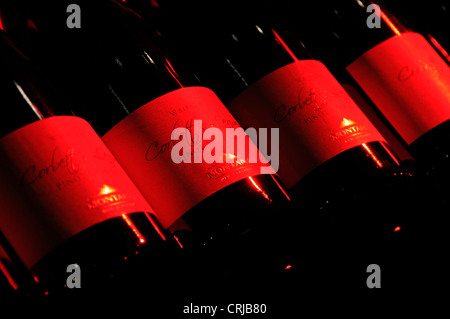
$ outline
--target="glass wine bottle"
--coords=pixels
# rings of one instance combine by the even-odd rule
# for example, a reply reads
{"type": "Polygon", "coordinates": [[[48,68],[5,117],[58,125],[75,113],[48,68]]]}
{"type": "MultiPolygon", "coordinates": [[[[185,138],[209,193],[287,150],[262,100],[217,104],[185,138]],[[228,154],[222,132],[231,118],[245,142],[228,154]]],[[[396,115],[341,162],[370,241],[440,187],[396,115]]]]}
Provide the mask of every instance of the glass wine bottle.
{"type": "MultiPolygon", "coordinates": [[[[205,154],[209,142],[200,138],[207,129],[214,128],[223,134],[223,146],[227,143],[227,130],[238,129],[239,125],[215,94],[199,82],[194,73],[178,62],[170,44],[161,42],[158,34],[153,34],[140,18],[117,2],[103,1],[76,1],[82,12],[81,28],[68,28],[66,24],[68,15],[61,15],[72,1],[45,1],[35,4],[30,1],[21,13],[28,12],[27,26],[5,28],[21,42],[32,59],[53,82],[60,92],[70,99],[70,107],[80,116],[88,120],[154,209],[163,227],[171,232],[183,247],[201,252],[195,257],[203,260],[204,277],[217,264],[223,265],[225,276],[214,276],[209,283],[216,292],[224,285],[229,286],[245,277],[248,281],[253,276],[256,285],[263,284],[255,274],[267,273],[267,281],[277,277],[269,274],[285,269],[284,252],[285,226],[280,222],[291,210],[289,198],[270,165],[259,161],[252,162],[245,154],[243,158],[234,150],[218,151],[215,162],[196,162],[195,154],[205,154]],[[189,148],[184,154],[176,153],[179,164],[174,159],[174,149],[184,142],[171,139],[173,129],[181,129],[191,137],[187,139],[189,148]]],[[[246,134],[240,134],[246,141],[248,154],[257,149],[246,134]]]]}
{"type": "Polygon", "coordinates": [[[178,249],[175,240],[159,226],[153,211],[96,133],[86,121],[73,115],[60,103],[42,78],[34,71],[29,62],[15,47],[2,31],[0,35],[1,76],[0,74],[2,104],[0,151],[1,196],[2,208],[0,215],[1,231],[9,245],[2,246],[9,255],[13,252],[28,270],[30,274],[39,285],[38,293],[55,295],[60,294],[83,294],[116,293],[125,289],[156,295],[157,288],[148,291],[148,284],[153,283],[163,291],[165,283],[176,277],[175,264],[178,249]],[[82,275],[69,280],[72,272],[68,270],[70,265],[74,266],[82,275]],[[161,281],[154,278],[154,272],[167,279],[161,281]]]}
{"type": "MultiPolygon", "coordinates": [[[[166,0],[148,8],[148,2],[130,1],[130,6],[141,14],[163,34],[172,39],[187,58],[183,61],[195,69],[197,76],[221,98],[238,121],[245,127],[272,127],[280,129],[280,163],[278,172],[292,199],[307,207],[312,245],[308,256],[313,256],[318,263],[311,263],[316,270],[323,266],[320,278],[312,276],[315,285],[324,287],[335,278],[326,275],[326,268],[331,264],[339,268],[339,273],[344,273],[340,287],[351,282],[352,287],[365,287],[366,268],[375,259],[386,265],[390,278],[389,285],[400,288],[408,282],[409,275],[401,267],[412,260],[419,261],[425,252],[421,247],[422,233],[414,230],[417,224],[414,214],[423,202],[417,186],[413,163],[404,164],[394,153],[384,138],[375,128],[323,64],[313,59],[295,33],[278,21],[271,23],[264,8],[255,2],[245,5],[230,1],[224,2],[190,1],[189,3],[166,0]]],[[[290,222],[294,229],[301,222],[290,222]]],[[[422,271],[421,279],[427,281],[422,271]]]]}

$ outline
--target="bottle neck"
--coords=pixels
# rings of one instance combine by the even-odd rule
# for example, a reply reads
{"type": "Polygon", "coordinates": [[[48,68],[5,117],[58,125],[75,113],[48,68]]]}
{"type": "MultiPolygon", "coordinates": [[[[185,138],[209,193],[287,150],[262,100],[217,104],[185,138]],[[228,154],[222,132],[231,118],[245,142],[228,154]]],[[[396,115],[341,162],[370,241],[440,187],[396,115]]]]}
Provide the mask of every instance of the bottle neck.
{"type": "Polygon", "coordinates": [[[16,26],[27,34],[22,40],[33,44],[27,53],[52,79],[55,86],[69,101],[71,109],[78,115],[88,120],[99,134],[103,134],[132,112],[157,97],[185,86],[200,84],[193,74],[183,68],[172,57],[169,49],[157,47],[158,34],[151,31],[137,15],[124,9],[120,4],[106,0],[92,1],[79,0],[78,4],[82,9],[82,27],[71,29],[66,26],[66,21],[62,21],[60,12],[64,12],[71,1],[43,1],[38,4],[28,0],[28,7],[21,8],[21,14],[26,16],[27,25],[16,26]]]}
{"type": "Polygon", "coordinates": [[[368,50],[380,43],[394,36],[410,31],[406,26],[401,23],[387,10],[385,5],[380,1],[353,0],[339,1],[326,0],[318,2],[289,1],[282,11],[283,18],[296,33],[304,35],[303,39],[313,55],[333,68],[334,64],[340,67],[346,66],[368,50]]]}
{"type": "Polygon", "coordinates": [[[421,3],[413,3],[403,0],[398,0],[389,2],[390,7],[389,8],[394,14],[399,16],[405,24],[412,27],[416,31],[422,34],[431,44],[448,64],[450,64],[450,36],[449,32],[450,10],[450,1],[446,0],[430,1],[425,4],[421,3]]]}
{"type": "Polygon", "coordinates": [[[40,78],[30,65],[26,57],[21,54],[3,32],[0,32],[0,53],[2,60],[0,63],[0,86],[2,89],[2,101],[0,110],[3,114],[0,118],[0,136],[3,136],[21,127],[36,121],[52,116],[60,114],[69,114],[60,106],[59,110],[54,108],[55,103],[52,98],[48,95],[50,88],[46,87],[45,79],[40,78]]]}
{"type": "Polygon", "coordinates": [[[195,71],[203,83],[212,88],[223,101],[227,103],[253,83],[271,72],[296,61],[304,59],[312,59],[297,37],[272,22],[271,17],[257,7],[253,7],[234,1],[199,1],[186,3],[173,0],[158,1],[158,7],[145,5],[140,1],[131,2],[130,6],[135,9],[149,21],[158,24],[158,28],[173,42],[177,44],[179,51],[183,53],[185,63],[194,66],[195,71]]]}

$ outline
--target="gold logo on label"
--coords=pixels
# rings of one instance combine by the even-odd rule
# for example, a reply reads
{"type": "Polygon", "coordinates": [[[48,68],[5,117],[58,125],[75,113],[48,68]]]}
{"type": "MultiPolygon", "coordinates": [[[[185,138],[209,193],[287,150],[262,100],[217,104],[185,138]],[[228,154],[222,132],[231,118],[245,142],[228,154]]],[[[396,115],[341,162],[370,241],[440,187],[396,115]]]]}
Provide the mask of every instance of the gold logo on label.
{"type": "Polygon", "coordinates": [[[364,125],[360,125],[356,124],[353,120],[345,118],[343,118],[340,127],[341,129],[331,134],[331,138],[334,140],[344,139],[344,142],[346,142],[357,137],[359,137],[367,135],[366,128],[364,125]]]}
{"type": "Polygon", "coordinates": [[[99,192],[99,196],[88,200],[87,204],[90,209],[102,208],[103,209],[119,205],[128,205],[130,201],[130,197],[128,194],[117,192],[116,189],[108,185],[103,185],[99,192]]]}
{"type": "Polygon", "coordinates": [[[341,123],[341,127],[343,127],[350,126],[355,124],[355,122],[346,118],[343,118],[342,122],[341,123]]]}
{"type": "Polygon", "coordinates": [[[237,159],[236,155],[227,154],[227,157],[232,156],[235,160],[231,163],[218,163],[212,166],[206,173],[208,179],[216,180],[222,178],[228,174],[232,172],[237,173],[237,171],[242,170],[240,169],[246,168],[246,164],[248,164],[248,161],[244,159],[237,159]]]}

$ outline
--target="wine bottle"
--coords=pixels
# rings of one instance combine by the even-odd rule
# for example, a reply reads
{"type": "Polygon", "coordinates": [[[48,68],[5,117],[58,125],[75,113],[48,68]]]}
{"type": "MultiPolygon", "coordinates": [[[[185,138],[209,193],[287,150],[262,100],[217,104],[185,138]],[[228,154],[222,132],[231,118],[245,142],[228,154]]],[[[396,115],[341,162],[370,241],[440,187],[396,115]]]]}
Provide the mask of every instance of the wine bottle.
{"type": "MultiPolygon", "coordinates": [[[[448,66],[423,36],[413,31],[402,23],[382,5],[378,2],[356,1],[336,2],[326,1],[319,7],[312,3],[301,5],[292,1],[285,13],[286,19],[299,30],[307,25],[311,30],[308,42],[332,70],[346,70],[374,102],[377,108],[392,125],[403,139],[409,151],[417,161],[417,174],[423,193],[428,203],[422,210],[427,213],[420,218],[421,232],[428,245],[426,256],[435,256],[427,266],[433,265],[439,269],[449,264],[440,252],[446,248],[448,240],[447,226],[450,221],[447,213],[449,202],[448,193],[450,189],[449,153],[450,123],[449,118],[450,108],[448,90],[450,86],[450,72],[448,66]],[[294,21],[288,11],[295,9],[299,14],[294,21]],[[322,22],[320,25],[314,20],[320,17],[322,22]]],[[[429,282],[440,282],[440,271],[430,271],[429,282]]]]}
{"type": "Polygon", "coordinates": [[[1,76],[0,74],[2,105],[0,149],[1,200],[3,209],[0,215],[1,232],[35,280],[44,295],[116,293],[126,289],[132,289],[136,292],[155,294],[148,288],[151,282],[155,286],[169,282],[175,275],[172,260],[178,250],[174,240],[159,226],[153,211],[96,133],[86,121],[73,115],[58,101],[56,96],[29,64],[28,60],[17,50],[2,31],[0,35],[1,76]],[[160,281],[154,276],[154,271],[165,278],[160,281]]]}
{"type": "Polygon", "coordinates": [[[450,48],[450,39],[448,31],[448,23],[450,6],[450,2],[446,0],[441,0],[432,2],[422,3],[420,5],[409,3],[406,1],[395,1],[383,2],[384,6],[397,17],[401,23],[406,25],[424,36],[446,62],[450,64],[450,58],[449,54],[450,48]]]}
{"type": "MultiPolygon", "coordinates": [[[[401,23],[397,17],[393,15],[379,2],[356,1],[336,2],[328,1],[322,2],[320,7],[315,3],[302,3],[290,1],[289,5],[282,7],[284,19],[298,34],[307,27],[310,32],[303,32],[305,42],[327,65],[334,73],[339,74],[346,70],[374,102],[378,111],[398,131],[398,136],[402,136],[404,144],[417,161],[417,174],[421,187],[421,191],[428,203],[422,210],[427,213],[421,217],[421,234],[430,243],[429,254],[439,257],[441,249],[445,249],[448,238],[446,227],[449,221],[447,211],[448,207],[449,173],[448,153],[449,123],[448,119],[449,107],[447,90],[449,85],[449,71],[444,62],[423,37],[401,23]]],[[[446,260],[441,260],[435,265],[446,265],[446,260]]],[[[392,6],[396,4],[385,2],[392,6]]]]}
{"type": "MultiPolygon", "coordinates": [[[[310,38],[310,42],[327,62],[331,69],[345,68],[372,100],[376,106],[403,138],[411,154],[417,159],[424,182],[429,191],[428,195],[436,200],[437,208],[433,211],[440,210],[439,206],[448,207],[448,160],[449,116],[450,110],[448,97],[449,75],[449,68],[424,37],[401,24],[398,19],[381,6],[379,11],[374,11],[367,1],[350,1],[341,3],[328,3],[322,8],[309,4],[309,21],[314,24],[313,17],[323,16],[325,21],[320,30],[313,29],[316,36],[321,37],[333,50],[333,55],[327,54],[323,44],[310,38]],[[367,20],[378,22],[377,27],[369,28],[367,20]]],[[[431,222],[430,227],[445,219],[445,215],[441,214],[431,222]]],[[[300,18],[294,23],[300,26],[300,18]]]]}
{"type": "Polygon", "coordinates": [[[13,291],[14,291],[12,287],[8,281],[7,277],[2,273],[0,273],[0,296],[7,296],[12,295],[13,291]]]}
{"type": "MultiPolygon", "coordinates": [[[[33,296],[43,294],[40,286],[36,283],[35,279],[24,264],[4,235],[0,232],[0,283],[0,295],[11,296],[33,296]]],[[[14,202],[15,210],[13,211],[8,211],[8,213],[15,213],[20,205],[18,202],[14,202]]],[[[1,206],[4,214],[6,207],[11,207],[11,202],[1,206]]],[[[12,198],[20,199],[12,193],[7,191],[6,193],[13,196],[8,199],[10,202],[12,198]]]]}
{"type": "MultiPolygon", "coordinates": [[[[8,255],[0,245],[0,296],[14,296],[19,288],[15,277],[13,271],[13,264],[8,255]]],[[[0,234],[1,237],[4,237],[0,234]]]]}
{"type": "Polygon", "coordinates": [[[14,295],[15,290],[17,286],[10,276],[8,270],[4,264],[4,258],[0,257],[0,296],[9,296],[14,295]]]}
{"type": "MultiPolygon", "coordinates": [[[[284,29],[278,29],[256,14],[258,5],[246,6],[232,2],[211,3],[196,1],[185,4],[175,1],[159,1],[159,18],[152,19],[152,14],[142,6],[134,6],[151,23],[156,20],[162,25],[161,32],[173,37],[189,58],[184,60],[195,68],[197,75],[225,101],[228,109],[244,127],[276,127],[280,129],[280,177],[289,190],[290,196],[309,206],[310,224],[315,232],[313,239],[317,260],[326,260],[347,274],[343,283],[355,280],[353,287],[363,286],[361,267],[370,264],[369,260],[383,260],[398,278],[391,278],[390,285],[400,287],[407,281],[407,275],[395,267],[408,260],[406,251],[413,246],[414,235],[409,235],[414,223],[413,212],[419,203],[410,200],[417,192],[414,173],[395,156],[383,137],[373,126],[325,67],[311,57],[295,36],[284,29]],[[336,260],[344,255],[345,262],[336,266],[336,260]]],[[[330,279],[323,268],[322,285],[330,279]]]]}
{"type": "MultiPolygon", "coordinates": [[[[183,247],[202,252],[194,258],[202,258],[206,266],[218,259],[228,277],[217,276],[210,280],[211,289],[220,290],[221,283],[234,274],[242,280],[243,269],[235,272],[234,268],[248,268],[250,277],[272,266],[275,272],[287,266],[276,257],[283,250],[283,226],[278,224],[281,216],[290,212],[289,198],[270,165],[260,162],[251,162],[248,157],[242,157],[233,150],[224,152],[217,150],[223,161],[197,163],[192,155],[204,152],[208,144],[198,133],[214,127],[222,133],[225,147],[227,130],[238,128],[238,124],[214,93],[201,85],[195,75],[173,58],[169,46],[155,46],[160,36],[152,34],[138,16],[115,2],[103,1],[43,1],[37,6],[30,2],[29,25],[33,25],[24,43],[32,60],[52,79],[60,92],[73,100],[70,108],[89,121],[156,212],[163,227],[171,232],[183,247]],[[177,157],[186,161],[175,164],[172,154],[179,142],[171,139],[172,131],[177,128],[193,135],[188,151],[177,157]],[[82,28],[68,29],[65,23],[66,15],[61,15],[69,3],[77,3],[82,11],[82,28]]],[[[257,149],[246,135],[241,135],[246,139],[248,154],[257,149]]]]}
{"type": "MultiPolygon", "coordinates": [[[[376,128],[377,128],[400,159],[405,160],[412,159],[411,154],[407,151],[399,138],[398,133],[392,130],[390,123],[380,121],[381,114],[368,106],[372,103],[367,98],[364,92],[354,85],[354,82],[348,74],[343,72],[337,74],[335,69],[333,73],[344,88],[355,101],[376,128]]],[[[126,5],[136,10],[152,24],[158,26],[164,25],[167,19],[173,23],[173,20],[168,17],[163,18],[161,12],[161,7],[158,1],[132,0],[127,0],[126,5]]],[[[271,12],[279,10],[281,9],[277,6],[273,6],[270,2],[270,8],[268,8],[271,12]]],[[[268,6],[268,4],[263,1],[253,5],[256,8],[264,5],[268,6]]],[[[278,23],[278,27],[282,27],[285,28],[284,23],[278,23]]],[[[168,4],[162,1],[163,7],[168,4]]]]}
{"type": "MultiPolygon", "coordinates": [[[[1,230],[4,225],[0,226],[0,273],[3,273],[8,294],[14,296],[30,296],[42,293],[33,276],[18,255],[16,251],[1,230]]],[[[1,168],[0,171],[0,199],[1,215],[11,215],[20,214],[24,217],[30,209],[21,197],[20,193],[16,191],[6,182],[8,177],[1,168]]]]}

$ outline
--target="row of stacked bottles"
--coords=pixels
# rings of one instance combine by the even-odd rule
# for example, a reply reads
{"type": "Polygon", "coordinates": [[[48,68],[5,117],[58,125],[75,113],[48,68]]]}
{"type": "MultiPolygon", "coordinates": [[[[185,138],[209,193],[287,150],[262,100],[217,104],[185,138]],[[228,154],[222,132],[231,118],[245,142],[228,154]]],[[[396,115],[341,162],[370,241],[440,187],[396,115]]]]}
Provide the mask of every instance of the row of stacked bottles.
{"type": "Polygon", "coordinates": [[[353,290],[371,292],[381,285],[379,276],[370,276],[374,264],[382,274],[382,291],[431,289],[443,285],[446,265],[449,177],[450,71],[445,51],[445,32],[433,35],[435,23],[417,23],[418,9],[410,5],[402,18],[402,4],[386,2],[386,6],[364,1],[246,1],[184,1],[102,0],[90,1],[22,0],[2,2],[0,6],[1,28],[1,178],[0,212],[2,292],[14,295],[123,293],[127,291],[184,299],[188,296],[261,296],[272,301],[282,299],[279,291],[295,291],[293,297],[310,290],[353,290]],[[204,135],[210,127],[222,134],[218,145],[226,145],[231,128],[246,141],[245,155],[241,157],[237,145],[222,152],[211,149],[213,138],[204,135]],[[70,272],[82,271],[81,288],[76,288],[80,280],[70,272]],[[183,137],[173,138],[175,128],[183,128],[183,137]],[[210,154],[215,162],[205,161],[200,154],[210,154]]]}

